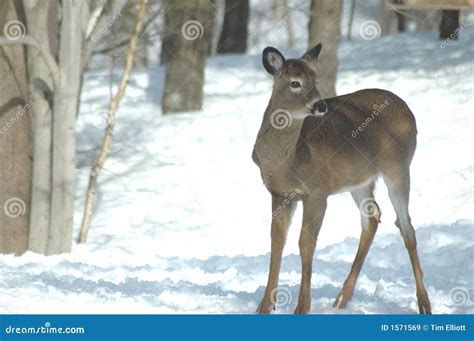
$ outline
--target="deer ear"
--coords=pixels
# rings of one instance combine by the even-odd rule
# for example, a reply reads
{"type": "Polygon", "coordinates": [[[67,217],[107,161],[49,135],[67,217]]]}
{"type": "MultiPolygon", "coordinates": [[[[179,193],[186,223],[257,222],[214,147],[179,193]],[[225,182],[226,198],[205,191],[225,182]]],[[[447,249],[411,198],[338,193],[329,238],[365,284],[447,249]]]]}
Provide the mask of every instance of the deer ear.
{"type": "Polygon", "coordinates": [[[283,67],[285,60],[285,59],[281,53],[276,49],[272,47],[267,47],[263,50],[262,57],[263,65],[267,72],[273,75],[278,74],[276,73],[280,72],[283,67]]]}
{"type": "Polygon", "coordinates": [[[304,59],[311,62],[316,61],[318,58],[322,48],[322,44],[320,43],[314,47],[307,51],[302,57],[304,59]]]}

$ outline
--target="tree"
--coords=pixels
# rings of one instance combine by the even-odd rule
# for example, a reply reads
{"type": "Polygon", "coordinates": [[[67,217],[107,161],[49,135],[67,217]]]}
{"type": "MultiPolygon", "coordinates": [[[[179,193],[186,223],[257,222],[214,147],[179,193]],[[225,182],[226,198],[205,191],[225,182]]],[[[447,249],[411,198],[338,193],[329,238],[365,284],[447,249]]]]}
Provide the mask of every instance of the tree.
{"type": "Polygon", "coordinates": [[[441,11],[434,9],[420,9],[415,11],[414,10],[416,25],[416,30],[421,32],[426,31],[436,31],[439,26],[441,18],[441,11]]]}
{"type": "Polygon", "coordinates": [[[338,62],[337,52],[340,36],[341,0],[330,1],[322,0],[311,0],[309,28],[309,47],[313,47],[320,42],[322,43],[322,51],[318,61],[317,72],[319,76],[319,91],[324,98],[331,97],[336,95],[335,86],[338,62]]]}
{"type": "Polygon", "coordinates": [[[217,48],[217,53],[245,53],[247,48],[247,29],[249,17],[249,0],[225,0],[225,12],[223,26],[217,48]]]}
{"type": "Polygon", "coordinates": [[[171,25],[173,18],[171,18],[173,11],[165,11],[164,16],[164,33],[162,37],[161,43],[160,60],[160,64],[165,64],[169,61],[169,56],[172,55],[174,48],[173,39],[174,39],[171,25]]]}
{"type": "Polygon", "coordinates": [[[198,110],[202,109],[203,95],[204,71],[206,58],[208,54],[213,23],[213,8],[210,0],[196,0],[181,2],[174,0],[165,0],[165,11],[172,19],[169,28],[173,43],[173,53],[168,56],[164,94],[162,104],[163,114],[167,113],[198,110]]]}
{"type": "MultiPolygon", "coordinates": [[[[7,106],[2,107],[5,112],[2,118],[8,119],[11,113],[9,105],[19,100],[27,100],[24,106],[32,112],[30,125],[26,124],[27,115],[22,115],[15,125],[17,135],[8,137],[15,139],[16,148],[11,147],[12,140],[5,139],[2,147],[7,159],[17,161],[10,171],[15,173],[16,177],[8,180],[9,172],[2,174],[2,182],[11,181],[19,193],[17,196],[32,207],[12,206],[27,217],[30,210],[30,222],[27,241],[29,250],[45,254],[56,254],[71,251],[72,241],[75,186],[75,126],[80,95],[82,74],[93,49],[102,36],[118,19],[106,16],[111,13],[107,8],[113,9],[125,5],[126,1],[56,1],[26,0],[22,2],[18,0],[1,1],[0,19],[4,26],[4,36],[0,36],[0,46],[8,65],[7,74],[15,79],[11,89],[6,93],[7,106]],[[21,149],[25,135],[19,127],[21,123],[31,131],[31,158],[33,162],[31,169],[31,181],[28,181],[30,169],[29,164],[29,155],[28,150],[21,149]],[[29,61],[24,66],[25,60],[23,53],[25,46],[29,61]],[[28,176],[26,180],[21,174],[22,170],[28,176]],[[20,85],[25,77],[26,86],[20,85]],[[31,201],[28,195],[31,188],[31,201]],[[28,78],[24,72],[26,66],[28,78]]],[[[18,254],[25,250],[23,239],[25,228],[21,226],[14,234],[2,233],[4,245],[0,252],[8,252],[14,249],[18,254]]],[[[11,232],[10,226],[2,223],[2,227],[11,232]]],[[[3,163],[1,167],[7,167],[8,163],[3,163]]]]}
{"type": "MultiPolygon", "coordinates": [[[[30,227],[29,250],[39,253],[47,253],[48,245],[50,224],[52,185],[51,181],[52,145],[52,92],[55,88],[51,72],[43,56],[33,47],[27,47],[28,59],[28,82],[33,86],[29,86],[29,97],[32,103],[32,115],[31,129],[33,133],[32,153],[33,157],[31,189],[30,227]]],[[[57,21],[57,12],[58,6],[57,1],[24,1],[25,11],[30,36],[42,45],[43,49],[52,55],[56,57],[58,44],[57,37],[58,30],[57,21]],[[33,29],[40,27],[44,29],[33,29]]]]}
{"type": "Polygon", "coordinates": [[[458,37],[457,31],[459,30],[459,10],[442,10],[442,17],[439,29],[440,31],[440,39],[447,39],[449,38],[457,41],[458,37]]]}
{"type": "Polygon", "coordinates": [[[135,25],[130,41],[126,57],[123,75],[117,92],[110,102],[108,110],[109,118],[107,127],[106,127],[101,148],[100,153],[91,171],[90,178],[86,195],[86,201],[81,229],[78,242],[82,243],[86,242],[92,216],[92,211],[96,190],[98,176],[102,169],[106,159],[110,151],[110,147],[116,112],[125,93],[126,87],[128,83],[130,73],[133,65],[134,55],[138,42],[138,37],[142,27],[143,18],[145,14],[146,0],[141,0],[140,3],[135,25]]]}
{"type": "MultiPolygon", "coordinates": [[[[2,81],[0,93],[0,157],[2,161],[0,165],[0,237],[0,253],[14,253],[18,255],[24,253],[28,246],[29,224],[30,188],[29,183],[30,179],[29,126],[31,104],[28,100],[28,86],[26,74],[26,61],[24,48],[19,45],[0,47],[0,77],[2,81]]],[[[23,9],[19,1],[8,0],[0,2],[0,27],[5,29],[6,34],[13,40],[25,33],[25,25],[23,9]]]]}

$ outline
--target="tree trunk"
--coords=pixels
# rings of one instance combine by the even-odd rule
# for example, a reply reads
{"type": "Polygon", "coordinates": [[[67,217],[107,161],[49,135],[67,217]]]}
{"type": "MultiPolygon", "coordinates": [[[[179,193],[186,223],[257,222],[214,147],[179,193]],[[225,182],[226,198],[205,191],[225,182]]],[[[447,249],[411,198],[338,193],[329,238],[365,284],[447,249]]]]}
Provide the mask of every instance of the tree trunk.
{"type": "Polygon", "coordinates": [[[353,20],[355,12],[355,0],[351,0],[350,3],[349,18],[347,35],[347,39],[350,40],[351,40],[353,20]]]}
{"type": "Polygon", "coordinates": [[[199,110],[202,108],[203,98],[204,70],[206,58],[209,50],[213,18],[213,8],[209,0],[196,0],[184,2],[179,2],[171,0],[165,2],[166,10],[173,19],[170,27],[173,33],[173,39],[174,49],[173,54],[169,56],[169,61],[167,65],[165,87],[162,105],[163,113],[167,113],[199,110]]]}
{"type": "Polygon", "coordinates": [[[429,31],[435,31],[438,29],[440,22],[440,10],[415,10],[416,26],[416,31],[422,32],[429,31]]]}
{"type": "MultiPolygon", "coordinates": [[[[30,192],[30,170],[29,145],[29,118],[31,107],[28,97],[25,50],[22,45],[0,46],[0,78],[2,82],[0,94],[0,157],[2,161],[0,165],[0,253],[12,253],[19,255],[25,252],[28,248],[30,192]]],[[[22,6],[20,1],[9,0],[0,2],[0,26],[8,39],[14,39],[26,33],[22,6]]]]}
{"type": "Polygon", "coordinates": [[[160,65],[165,64],[168,62],[170,55],[172,55],[174,48],[174,34],[173,29],[171,25],[173,19],[171,18],[172,12],[165,11],[164,16],[164,30],[163,28],[164,33],[162,37],[161,49],[160,54],[160,65]]]}
{"type": "Polygon", "coordinates": [[[335,86],[338,63],[337,53],[340,36],[341,0],[332,1],[322,0],[311,0],[311,11],[309,25],[309,49],[321,41],[322,49],[317,68],[317,72],[319,76],[319,90],[323,98],[331,97],[336,95],[335,86]]]}
{"type": "Polygon", "coordinates": [[[288,14],[288,9],[287,0],[272,0],[272,8],[271,6],[272,14],[272,19],[275,23],[276,22],[283,20],[288,14]]]}
{"type": "Polygon", "coordinates": [[[225,13],[223,26],[217,49],[217,53],[245,53],[247,48],[247,27],[249,12],[249,0],[225,0],[225,13]]]}
{"type": "Polygon", "coordinates": [[[379,11],[380,13],[379,17],[380,17],[379,21],[381,29],[381,35],[388,35],[391,33],[392,29],[391,21],[392,17],[392,12],[386,0],[380,0],[380,6],[379,11]]]}
{"type": "Polygon", "coordinates": [[[459,10],[442,10],[442,17],[440,25],[440,39],[445,39],[449,38],[453,40],[458,40],[458,34],[456,33],[459,28],[459,10]]]}
{"type": "MultiPolygon", "coordinates": [[[[51,100],[54,87],[50,72],[41,55],[32,47],[27,47],[28,59],[28,75],[30,86],[29,88],[33,111],[32,126],[34,141],[32,145],[33,162],[32,169],[32,178],[30,220],[29,250],[38,253],[45,254],[47,250],[51,208],[51,173],[52,113],[51,100]]],[[[54,38],[55,25],[51,25],[51,21],[56,22],[57,2],[36,0],[24,0],[24,7],[30,34],[45,49],[56,55],[57,43],[54,38]]]]}
{"type": "Polygon", "coordinates": [[[397,31],[400,32],[405,32],[406,30],[406,18],[404,14],[398,12],[396,13],[397,21],[397,31]]]}
{"type": "Polygon", "coordinates": [[[77,102],[80,91],[81,67],[82,34],[81,21],[84,1],[63,1],[62,18],[60,34],[59,67],[61,71],[59,88],[55,89],[54,98],[52,169],[52,191],[51,222],[47,254],[56,254],[70,251],[72,246],[72,236],[75,190],[75,129],[77,102]]]}

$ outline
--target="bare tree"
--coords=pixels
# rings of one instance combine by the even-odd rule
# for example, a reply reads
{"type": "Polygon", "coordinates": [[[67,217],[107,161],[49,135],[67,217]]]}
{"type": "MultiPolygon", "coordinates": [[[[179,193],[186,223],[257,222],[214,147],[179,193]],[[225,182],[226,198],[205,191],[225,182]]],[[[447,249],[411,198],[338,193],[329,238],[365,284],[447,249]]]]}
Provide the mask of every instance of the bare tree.
{"type": "Polygon", "coordinates": [[[172,55],[174,48],[174,38],[172,29],[171,25],[173,18],[170,16],[174,13],[171,11],[165,11],[164,16],[164,33],[162,37],[161,44],[160,59],[160,64],[164,64],[168,62],[170,55],[172,55]]]}
{"type": "MultiPolygon", "coordinates": [[[[48,240],[50,224],[52,185],[51,181],[52,145],[52,92],[54,88],[53,78],[44,58],[33,46],[27,47],[28,60],[29,92],[32,104],[33,117],[31,122],[34,140],[32,147],[33,160],[32,169],[32,193],[31,197],[29,250],[39,253],[46,253],[48,248],[48,240]]],[[[24,0],[26,18],[28,23],[29,33],[42,47],[46,51],[53,56],[57,55],[58,44],[57,39],[57,13],[58,5],[56,1],[24,0]],[[46,29],[32,29],[41,27],[46,29]]]]}
{"type": "Polygon", "coordinates": [[[311,0],[309,28],[309,47],[313,47],[320,42],[322,43],[322,51],[317,66],[317,70],[319,77],[319,90],[323,97],[332,97],[336,95],[335,86],[338,62],[337,52],[340,36],[340,24],[342,4],[340,0],[329,1],[323,0],[311,0]]]}
{"type": "MultiPolygon", "coordinates": [[[[0,78],[3,82],[0,86],[0,157],[2,161],[0,165],[0,253],[14,253],[18,255],[26,251],[28,246],[28,214],[30,202],[30,188],[29,121],[31,105],[28,100],[28,86],[26,74],[26,60],[23,47],[19,45],[0,47],[0,78]]],[[[9,0],[0,2],[0,28],[4,28],[11,40],[24,33],[25,25],[21,3],[17,1],[9,0]]]]}
{"type": "Polygon", "coordinates": [[[114,96],[109,105],[108,112],[108,124],[106,128],[100,153],[91,171],[89,183],[86,195],[86,201],[81,229],[79,238],[79,242],[82,243],[86,242],[88,233],[90,226],[92,214],[93,203],[95,196],[98,176],[109,153],[116,113],[120,105],[121,100],[124,96],[130,73],[133,63],[134,55],[138,40],[138,36],[142,27],[142,23],[145,12],[146,4],[147,0],[141,0],[134,30],[131,36],[129,45],[123,74],[117,94],[114,96]]]}
{"type": "Polygon", "coordinates": [[[217,49],[217,53],[245,53],[247,48],[247,30],[249,15],[249,0],[225,0],[225,13],[223,25],[217,49]]]}
{"type": "Polygon", "coordinates": [[[169,30],[173,40],[173,53],[169,55],[166,73],[165,89],[162,104],[163,113],[201,110],[203,101],[203,89],[205,61],[209,51],[213,22],[213,7],[210,0],[195,0],[184,2],[179,2],[172,0],[166,0],[165,4],[167,13],[171,18],[169,30]]]}
{"type": "MultiPolygon", "coordinates": [[[[23,114],[15,126],[19,127],[21,123],[31,130],[32,142],[31,151],[33,163],[31,169],[31,181],[23,179],[19,185],[12,181],[21,193],[17,197],[30,204],[30,209],[22,207],[21,214],[28,216],[27,211],[31,211],[29,231],[21,228],[17,229],[16,236],[23,231],[30,232],[27,241],[29,249],[38,253],[53,254],[71,251],[75,188],[75,130],[78,105],[81,89],[82,74],[85,68],[84,60],[90,58],[89,48],[93,48],[103,35],[115,21],[105,17],[110,12],[105,9],[110,5],[115,8],[113,3],[124,5],[125,1],[108,2],[99,0],[91,2],[79,1],[56,1],[24,0],[24,17],[18,9],[23,8],[21,1],[12,0],[1,3],[0,17],[4,36],[0,36],[0,47],[8,66],[7,73],[16,79],[17,84],[21,84],[20,80],[28,74],[25,88],[19,87],[5,93],[12,99],[23,99],[32,112],[30,125],[23,114]],[[26,47],[29,62],[25,62],[23,53],[26,47]],[[31,189],[31,200],[28,200],[29,192],[23,188],[31,189]]],[[[24,176],[30,172],[29,153],[20,149],[24,135],[19,132],[15,137],[17,146],[14,150],[4,145],[10,160],[16,160],[15,166],[21,165],[25,157],[29,164],[22,166],[24,176]]],[[[5,232],[7,248],[19,249],[18,253],[24,251],[23,242],[19,244],[5,232]]],[[[20,180],[22,172],[16,168],[12,168],[20,180]]]]}

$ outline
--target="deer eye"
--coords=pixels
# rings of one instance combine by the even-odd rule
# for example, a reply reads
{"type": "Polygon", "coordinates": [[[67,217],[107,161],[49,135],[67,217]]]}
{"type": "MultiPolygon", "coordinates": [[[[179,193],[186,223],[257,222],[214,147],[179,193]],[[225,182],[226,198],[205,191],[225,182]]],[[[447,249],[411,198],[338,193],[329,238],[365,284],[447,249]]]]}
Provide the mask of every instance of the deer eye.
{"type": "Polygon", "coordinates": [[[292,88],[296,89],[301,88],[301,83],[298,81],[292,81],[290,84],[291,88],[292,88]]]}

